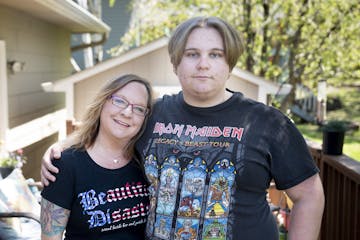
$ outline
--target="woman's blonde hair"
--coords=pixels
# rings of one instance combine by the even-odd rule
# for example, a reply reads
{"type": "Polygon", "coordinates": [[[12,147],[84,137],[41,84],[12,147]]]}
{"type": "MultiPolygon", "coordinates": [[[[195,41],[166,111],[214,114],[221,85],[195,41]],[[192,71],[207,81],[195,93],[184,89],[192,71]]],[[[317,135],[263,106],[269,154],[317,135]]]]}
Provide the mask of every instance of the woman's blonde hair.
{"type": "Polygon", "coordinates": [[[126,85],[132,82],[136,82],[144,85],[146,89],[147,93],[147,104],[148,112],[145,117],[142,126],[139,131],[129,142],[126,147],[125,154],[126,152],[126,157],[130,158],[134,156],[134,147],[136,142],[144,131],[148,118],[151,113],[152,109],[152,89],[150,83],[146,80],[136,75],[132,74],[128,74],[119,77],[106,83],[102,88],[97,94],[90,105],[89,105],[82,121],[79,127],[73,134],[74,143],[73,147],[79,149],[85,149],[90,147],[94,144],[96,139],[98,135],[100,124],[100,118],[103,107],[106,102],[113,94],[126,85]]]}
{"type": "Polygon", "coordinates": [[[169,41],[168,50],[174,69],[179,65],[183,56],[186,44],[189,36],[194,29],[199,28],[213,28],[218,31],[221,36],[223,40],[225,57],[226,61],[229,65],[230,71],[234,68],[238,60],[244,49],[243,45],[243,41],[241,37],[237,31],[229,24],[223,20],[219,18],[215,17],[194,17],[182,23],[176,28],[169,41]]]}

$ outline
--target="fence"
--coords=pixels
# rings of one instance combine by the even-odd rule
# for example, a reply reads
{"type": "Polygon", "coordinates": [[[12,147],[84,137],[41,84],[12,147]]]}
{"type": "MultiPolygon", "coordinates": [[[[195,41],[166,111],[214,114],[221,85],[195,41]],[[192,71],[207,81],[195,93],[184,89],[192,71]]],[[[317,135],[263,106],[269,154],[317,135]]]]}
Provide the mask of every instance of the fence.
{"type": "Polygon", "coordinates": [[[320,174],[323,184],[325,196],[325,207],[320,235],[320,240],[355,240],[360,239],[360,163],[344,155],[336,156],[326,155],[321,152],[321,148],[313,144],[309,143],[309,148],[313,157],[320,169],[320,174]]]}

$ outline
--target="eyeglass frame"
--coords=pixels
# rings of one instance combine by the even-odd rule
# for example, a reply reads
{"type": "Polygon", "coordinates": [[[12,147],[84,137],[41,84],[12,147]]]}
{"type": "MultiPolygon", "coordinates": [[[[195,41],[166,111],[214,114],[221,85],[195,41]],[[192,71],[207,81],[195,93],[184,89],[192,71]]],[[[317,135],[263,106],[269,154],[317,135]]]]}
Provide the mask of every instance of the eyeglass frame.
{"type": "Polygon", "coordinates": [[[122,97],[117,96],[115,95],[111,95],[109,98],[109,99],[113,105],[123,110],[128,108],[130,104],[132,113],[136,114],[136,115],[144,117],[148,114],[149,110],[147,107],[137,104],[130,103],[129,101],[122,97]],[[137,107],[143,108],[145,110],[144,113],[139,113],[141,112],[134,111],[134,106],[137,107]],[[114,101],[114,100],[118,99],[126,103],[126,106],[121,106],[114,101]]]}

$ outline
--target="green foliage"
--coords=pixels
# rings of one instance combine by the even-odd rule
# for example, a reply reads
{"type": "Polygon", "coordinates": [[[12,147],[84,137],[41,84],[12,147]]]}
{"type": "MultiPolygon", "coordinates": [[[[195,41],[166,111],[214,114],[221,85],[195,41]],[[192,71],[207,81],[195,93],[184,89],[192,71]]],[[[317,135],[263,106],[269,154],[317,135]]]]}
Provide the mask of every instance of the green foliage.
{"type": "MultiPolygon", "coordinates": [[[[131,5],[133,20],[129,30],[121,40],[121,44],[110,51],[113,56],[118,55],[129,49],[142,45],[164,36],[169,36],[172,30],[181,22],[190,17],[199,16],[218,16],[231,23],[243,35],[246,45],[246,50],[239,60],[238,67],[242,68],[275,82],[287,82],[291,84],[302,83],[315,90],[318,80],[327,80],[328,85],[337,88],[332,95],[340,97],[344,105],[342,109],[328,113],[328,119],[349,119],[353,122],[360,123],[360,98],[359,94],[360,78],[360,26],[360,5],[357,0],[319,0],[315,1],[301,0],[278,0],[266,1],[255,0],[251,1],[225,0],[133,0],[131,5]],[[342,90],[344,86],[350,86],[350,89],[342,90]]],[[[346,133],[344,153],[360,161],[360,131],[346,133]]],[[[322,134],[317,125],[301,125],[301,130],[307,137],[321,141],[322,134]]],[[[278,107],[278,103],[273,103],[278,107]]]]}
{"type": "Polygon", "coordinates": [[[117,0],[109,0],[109,6],[112,7],[115,5],[116,1],[117,0]]]}
{"type": "Polygon", "coordinates": [[[0,161],[0,167],[15,167],[17,163],[17,162],[14,158],[8,157],[3,157],[5,158],[1,158],[0,161]]]}
{"type": "MultiPolygon", "coordinates": [[[[346,134],[345,139],[343,150],[344,154],[345,154],[354,159],[360,162],[360,131],[358,130],[359,131],[349,132],[346,134]]],[[[317,125],[309,124],[296,124],[297,127],[306,139],[310,140],[317,143],[321,144],[322,140],[322,133],[317,125]]]]}
{"type": "MultiPolygon", "coordinates": [[[[342,108],[327,112],[327,117],[328,121],[343,119],[346,123],[348,119],[355,124],[360,124],[360,92],[358,88],[329,88],[329,97],[341,99],[340,100],[342,104],[342,108]]],[[[353,128],[347,131],[346,131],[344,147],[343,148],[343,152],[350,157],[360,162],[360,129],[353,128]]],[[[304,124],[296,123],[297,126],[301,132],[306,138],[318,143],[322,143],[322,132],[319,126],[311,124],[304,124]]]]}
{"type": "Polygon", "coordinates": [[[0,167],[22,167],[24,163],[26,163],[27,158],[23,155],[23,153],[22,149],[19,149],[19,150],[12,152],[6,153],[1,156],[0,157],[0,167]]]}
{"type": "Polygon", "coordinates": [[[221,1],[213,0],[133,0],[132,5],[134,20],[128,32],[121,40],[122,44],[109,52],[114,55],[118,55],[129,49],[168,35],[180,22],[191,17],[203,15],[221,17],[235,26],[244,37],[246,50],[238,62],[238,66],[249,71],[275,82],[287,82],[291,84],[302,83],[311,88],[316,88],[318,80],[326,79],[329,85],[337,86],[350,85],[360,85],[360,30],[359,26],[360,18],[360,5],[357,0],[350,0],[342,1],[338,0],[300,1],[296,0],[250,1],[226,0],[221,1]]]}
{"type": "Polygon", "coordinates": [[[351,119],[351,121],[355,122],[360,123],[360,88],[352,87],[354,88],[332,88],[328,89],[328,98],[336,98],[340,99],[342,106],[343,107],[339,110],[334,111],[330,111],[326,114],[328,115],[328,119],[351,119]]]}
{"type": "Polygon", "coordinates": [[[349,128],[350,123],[349,121],[337,120],[330,120],[321,126],[322,131],[333,132],[345,132],[350,129],[349,128]]]}

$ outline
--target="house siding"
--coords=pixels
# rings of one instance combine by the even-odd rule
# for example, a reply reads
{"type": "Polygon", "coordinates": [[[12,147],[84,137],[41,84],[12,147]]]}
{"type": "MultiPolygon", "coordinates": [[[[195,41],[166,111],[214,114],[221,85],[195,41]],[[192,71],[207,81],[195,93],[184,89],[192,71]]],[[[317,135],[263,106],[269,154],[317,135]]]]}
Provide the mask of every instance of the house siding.
{"type": "MultiPolygon", "coordinates": [[[[180,86],[177,77],[173,72],[169,57],[166,48],[162,48],[155,51],[145,54],[140,57],[131,60],[112,68],[111,68],[104,72],[99,73],[75,84],[74,91],[75,100],[74,105],[74,115],[75,119],[80,120],[82,117],[87,106],[94,96],[94,95],[106,81],[115,78],[124,74],[132,73],[138,75],[147,79],[151,82],[153,86],[180,86]]],[[[102,63],[106,65],[106,61],[102,63]]]]}
{"type": "Polygon", "coordinates": [[[22,167],[23,175],[27,178],[32,178],[36,181],[40,181],[41,177],[40,178],[41,160],[43,155],[49,146],[58,141],[58,134],[53,134],[48,137],[43,139],[28,146],[23,149],[23,153],[27,158],[28,159],[26,164],[22,167]]]}
{"type": "Polygon", "coordinates": [[[245,97],[247,97],[255,100],[259,100],[259,86],[255,84],[249,82],[245,80],[238,77],[232,76],[231,76],[227,83],[226,87],[233,91],[238,91],[243,93],[245,97]]]}
{"type": "MultiPolygon", "coordinates": [[[[102,61],[111,58],[109,52],[113,47],[118,46],[122,44],[121,39],[124,35],[128,29],[131,18],[132,12],[130,6],[130,0],[117,0],[112,8],[109,5],[109,1],[101,1],[101,20],[111,27],[111,30],[105,43],[101,46],[102,50],[102,61]]],[[[75,51],[72,55],[78,65],[79,65],[80,69],[85,69],[84,57],[84,53],[81,51],[75,51]]],[[[72,36],[72,45],[79,45],[83,43],[82,36],[81,34],[77,34],[72,36]]],[[[93,57],[96,63],[96,56],[95,51],[93,57]]],[[[92,37],[94,38],[94,34],[92,37]]]]}
{"type": "Polygon", "coordinates": [[[68,76],[72,73],[72,68],[69,60],[71,56],[70,47],[70,32],[65,29],[43,21],[26,13],[0,5],[0,39],[6,41],[6,55],[8,61],[16,60],[25,63],[23,71],[16,73],[12,73],[9,69],[7,74],[8,84],[8,91],[9,127],[12,128],[64,107],[65,103],[64,93],[45,93],[41,87],[41,83],[54,80],[68,76]]]}
{"type": "Polygon", "coordinates": [[[112,56],[106,52],[110,49],[121,44],[121,39],[126,32],[128,30],[132,12],[130,6],[130,0],[117,0],[112,8],[109,5],[109,1],[102,1],[102,20],[111,27],[111,29],[108,40],[105,43],[103,47],[104,51],[104,59],[108,59],[112,56]]]}

